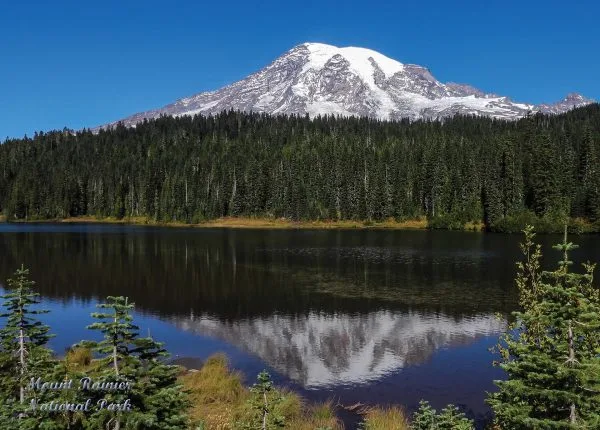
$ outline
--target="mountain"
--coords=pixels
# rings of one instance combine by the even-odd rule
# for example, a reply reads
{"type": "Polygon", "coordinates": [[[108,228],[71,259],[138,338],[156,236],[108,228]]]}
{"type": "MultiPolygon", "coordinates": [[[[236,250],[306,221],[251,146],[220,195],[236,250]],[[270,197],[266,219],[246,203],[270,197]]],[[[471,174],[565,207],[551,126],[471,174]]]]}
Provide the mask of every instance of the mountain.
{"type": "Polygon", "coordinates": [[[136,114],[121,120],[124,125],[131,126],[146,119],[152,119],[164,115],[178,116],[200,114],[213,114],[229,109],[279,114],[365,116],[387,120],[430,118],[436,119],[461,114],[485,115],[505,119],[517,119],[532,111],[538,111],[557,114],[594,101],[577,94],[571,94],[558,103],[537,105],[513,102],[510,98],[484,92],[469,85],[439,82],[427,68],[417,65],[401,63],[372,50],[354,47],[341,48],[319,43],[306,43],[295,47],[278,58],[268,66],[242,80],[215,91],[202,93],[182,99],[161,108],[136,114]]]}
{"type": "Polygon", "coordinates": [[[544,113],[551,114],[559,114],[565,112],[574,108],[587,105],[595,102],[595,100],[590,99],[575,93],[570,93],[562,100],[553,104],[541,104],[536,106],[536,109],[544,113]]]}

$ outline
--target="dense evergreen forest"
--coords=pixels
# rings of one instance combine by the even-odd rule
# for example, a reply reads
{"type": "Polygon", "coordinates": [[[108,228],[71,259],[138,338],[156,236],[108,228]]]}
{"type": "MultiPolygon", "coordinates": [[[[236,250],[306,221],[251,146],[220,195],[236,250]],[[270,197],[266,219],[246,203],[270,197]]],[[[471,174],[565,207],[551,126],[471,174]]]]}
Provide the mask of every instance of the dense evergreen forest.
{"type": "Polygon", "coordinates": [[[318,219],[335,220],[351,219],[368,221],[427,217],[433,227],[460,228],[465,222],[482,222],[491,230],[519,230],[524,223],[545,220],[560,227],[565,214],[585,226],[600,224],[600,105],[595,104],[558,116],[533,115],[515,122],[471,117],[457,117],[443,121],[385,122],[364,118],[304,117],[224,112],[213,117],[166,117],[141,123],[135,128],[118,127],[95,134],[88,130],[75,133],[67,130],[35,134],[34,138],[8,139],[0,146],[0,209],[9,221],[64,218],[87,215],[101,217],[142,217],[161,222],[177,221],[195,223],[224,216],[283,217],[296,220],[318,219]]]}

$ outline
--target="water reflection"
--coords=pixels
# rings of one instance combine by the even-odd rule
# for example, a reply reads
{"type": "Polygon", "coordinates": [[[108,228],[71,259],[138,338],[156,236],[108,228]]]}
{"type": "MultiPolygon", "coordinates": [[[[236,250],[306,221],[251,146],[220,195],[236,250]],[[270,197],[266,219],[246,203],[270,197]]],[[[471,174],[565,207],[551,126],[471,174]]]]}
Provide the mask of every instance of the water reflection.
{"type": "MultiPolygon", "coordinates": [[[[357,402],[400,403],[415,406],[420,398],[432,399],[435,408],[454,401],[477,414],[486,414],[485,392],[494,388],[491,381],[501,376],[491,365],[492,358],[488,350],[506,323],[494,317],[498,312],[506,319],[517,303],[513,280],[520,236],[434,231],[353,231],[178,229],[97,225],[20,225],[0,224],[0,280],[6,279],[22,263],[29,267],[41,295],[53,301],[52,329],[59,339],[79,340],[88,336],[85,329],[93,302],[109,295],[128,295],[150,329],[163,334],[168,348],[174,355],[203,356],[226,348],[231,356],[238,354],[237,368],[254,361],[248,372],[253,376],[268,364],[301,389],[309,386],[314,399],[323,400],[332,395],[349,403],[357,402]]],[[[600,251],[593,236],[577,237],[580,248],[572,253],[574,261],[600,261],[600,251]]],[[[555,263],[559,255],[549,248],[560,238],[541,235],[547,267],[555,263]]]]}
{"type": "Polygon", "coordinates": [[[418,312],[397,312],[382,310],[365,314],[355,314],[312,312],[301,315],[276,315],[226,322],[206,315],[172,318],[168,319],[182,329],[212,336],[230,343],[259,357],[269,365],[296,382],[307,388],[318,388],[369,383],[408,366],[424,364],[438,348],[465,345],[483,336],[497,334],[505,329],[506,322],[490,315],[481,315],[456,319],[440,314],[430,314],[418,312]]]}
{"type": "Polygon", "coordinates": [[[62,226],[36,225],[23,226],[25,231],[5,231],[13,226],[1,225],[0,230],[0,279],[4,279],[22,263],[30,267],[41,293],[50,297],[67,300],[75,296],[83,300],[127,293],[143,310],[162,316],[187,315],[192,308],[197,313],[205,312],[222,319],[238,319],[275,313],[294,314],[310,311],[345,312],[366,312],[380,307],[413,308],[455,316],[497,312],[508,313],[514,308],[515,295],[512,280],[517,243],[490,240],[489,236],[450,232],[312,231],[252,231],[159,229],[116,226],[73,226],[71,231],[62,226]]]}

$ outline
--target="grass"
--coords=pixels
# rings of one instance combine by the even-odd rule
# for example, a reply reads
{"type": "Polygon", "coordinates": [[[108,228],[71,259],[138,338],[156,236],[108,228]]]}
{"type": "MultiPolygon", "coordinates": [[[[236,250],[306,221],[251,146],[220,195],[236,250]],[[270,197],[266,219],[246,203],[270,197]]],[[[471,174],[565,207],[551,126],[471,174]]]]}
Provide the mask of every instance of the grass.
{"type": "Polygon", "coordinates": [[[81,347],[73,347],[66,352],[65,361],[71,366],[75,366],[79,368],[85,368],[91,365],[92,359],[92,352],[89,348],[81,347]]]}
{"type": "Polygon", "coordinates": [[[395,405],[390,407],[378,408],[369,408],[363,411],[364,418],[363,429],[366,430],[409,430],[410,428],[409,422],[403,410],[395,405]]]}
{"type": "Polygon", "coordinates": [[[334,430],[343,430],[344,428],[342,423],[337,418],[335,414],[335,408],[332,401],[329,401],[307,406],[304,407],[304,414],[295,417],[288,423],[288,428],[292,429],[305,430],[325,429],[334,430]]]}
{"type": "MultiPolygon", "coordinates": [[[[242,430],[245,424],[255,423],[256,413],[249,401],[253,394],[244,384],[242,374],[230,369],[226,355],[217,354],[208,358],[199,370],[188,370],[182,367],[179,379],[190,399],[190,407],[188,411],[192,424],[192,429],[213,430],[242,430]]],[[[336,407],[332,401],[310,404],[295,393],[288,390],[276,388],[268,395],[272,399],[277,398],[281,399],[271,413],[285,418],[285,428],[296,430],[344,430],[344,426],[337,417],[335,411],[336,407]]],[[[356,411],[364,417],[363,430],[409,430],[409,423],[400,407],[365,407],[356,411]]],[[[72,347],[65,355],[64,362],[71,372],[94,372],[97,368],[90,349],[82,347],[72,347]]]]}
{"type": "Polygon", "coordinates": [[[429,226],[425,218],[412,219],[399,221],[392,219],[381,221],[326,220],[302,221],[296,221],[284,218],[248,217],[224,217],[199,223],[191,224],[183,222],[160,222],[144,217],[128,217],[121,219],[110,217],[98,218],[90,216],[84,216],[61,219],[55,221],[67,223],[79,223],[84,222],[150,225],[176,227],[221,228],[258,228],[305,229],[379,229],[425,229],[429,226]]]}
{"type": "MultiPolygon", "coordinates": [[[[429,220],[425,217],[398,220],[391,218],[379,221],[359,220],[309,220],[297,221],[285,218],[255,217],[225,217],[194,223],[190,223],[179,221],[157,221],[148,217],[127,217],[123,218],[109,217],[80,216],[60,219],[40,219],[16,220],[11,222],[72,223],[95,223],[141,225],[147,225],[165,227],[259,229],[378,229],[401,230],[419,230],[432,229],[480,232],[486,230],[485,224],[481,221],[473,221],[465,222],[439,217],[429,220]]],[[[540,218],[527,211],[523,213],[506,217],[491,227],[491,231],[507,233],[520,233],[526,224],[531,224],[535,226],[538,233],[551,233],[562,232],[563,221],[558,221],[545,217],[540,218]]],[[[580,218],[570,218],[569,223],[569,232],[576,234],[600,233],[600,221],[593,222],[580,218]]],[[[6,216],[0,215],[0,222],[7,222],[6,216]]]]}
{"type": "Polygon", "coordinates": [[[242,376],[238,373],[229,370],[226,357],[222,355],[216,355],[209,358],[198,372],[188,372],[179,378],[188,392],[191,403],[190,416],[193,422],[202,423],[206,429],[233,429],[232,418],[234,414],[248,398],[249,394],[242,382],[242,376]]]}
{"type": "MultiPolygon", "coordinates": [[[[240,428],[239,423],[247,421],[253,412],[248,402],[252,395],[249,389],[243,385],[241,374],[230,370],[226,357],[219,354],[209,358],[198,371],[189,371],[180,376],[180,380],[189,394],[191,403],[190,416],[195,425],[207,430],[232,430],[240,428]]],[[[318,405],[309,405],[299,396],[291,391],[277,389],[273,396],[280,396],[283,400],[276,406],[275,414],[285,417],[285,428],[303,430],[314,430],[318,428],[328,428],[332,430],[343,430],[342,426],[337,419],[331,402],[318,405]]]]}
{"type": "MultiPolygon", "coordinates": [[[[122,218],[110,217],[80,216],[60,219],[43,220],[35,219],[14,221],[19,222],[102,223],[113,224],[145,225],[167,227],[222,228],[251,229],[379,229],[402,230],[424,230],[432,228],[432,224],[424,217],[398,220],[393,218],[378,221],[360,220],[304,220],[300,221],[283,218],[255,217],[222,217],[197,223],[190,223],[178,221],[159,221],[146,217],[126,217],[122,218]]],[[[469,222],[453,229],[468,231],[480,231],[485,230],[485,225],[481,222],[469,222]]],[[[0,222],[6,222],[6,217],[0,216],[0,222]]],[[[444,226],[440,229],[449,229],[444,226]]]]}

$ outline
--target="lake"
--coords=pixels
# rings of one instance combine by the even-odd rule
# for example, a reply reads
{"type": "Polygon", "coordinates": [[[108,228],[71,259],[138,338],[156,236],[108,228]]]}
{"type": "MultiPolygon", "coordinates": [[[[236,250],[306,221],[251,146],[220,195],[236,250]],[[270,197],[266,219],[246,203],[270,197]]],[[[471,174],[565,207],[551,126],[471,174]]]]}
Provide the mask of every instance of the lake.
{"type": "MultiPolygon", "coordinates": [[[[170,228],[98,224],[43,224],[0,224],[0,280],[4,281],[22,263],[30,269],[46,308],[52,311],[43,317],[56,335],[50,346],[59,354],[78,340],[97,338],[85,328],[98,300],[110,295],[127,295],[136,305],[136,319],[141,331],[165,342],[173,357],[203,359],[219,351],[227,354],[233,367],[243,372],[251,384],[257,373],[266,368],[278,384],[291,387],[310,400],[320,401],[331,398],[343,405],[400,403],[412,412],[423,397],[437,408],[453,402],[481,423],[489,414],[484,395],[495,388],[492,380],[502,378],[502,372],[491,364],[495,356],[489,351],[507,325],[507,319],[516,306],[517,295],[513,281],[521,236],[443,231],[340,230],[257,230],[170,228]]],[[[600,249],[594,236],[572,237],[581,247],[571,255],[576,262],[600,260],[600,249]]],[[[558,236],[540,236],[548,266],[558,260],[558,253],[549,247],[560,240],[558,236]]]]}

